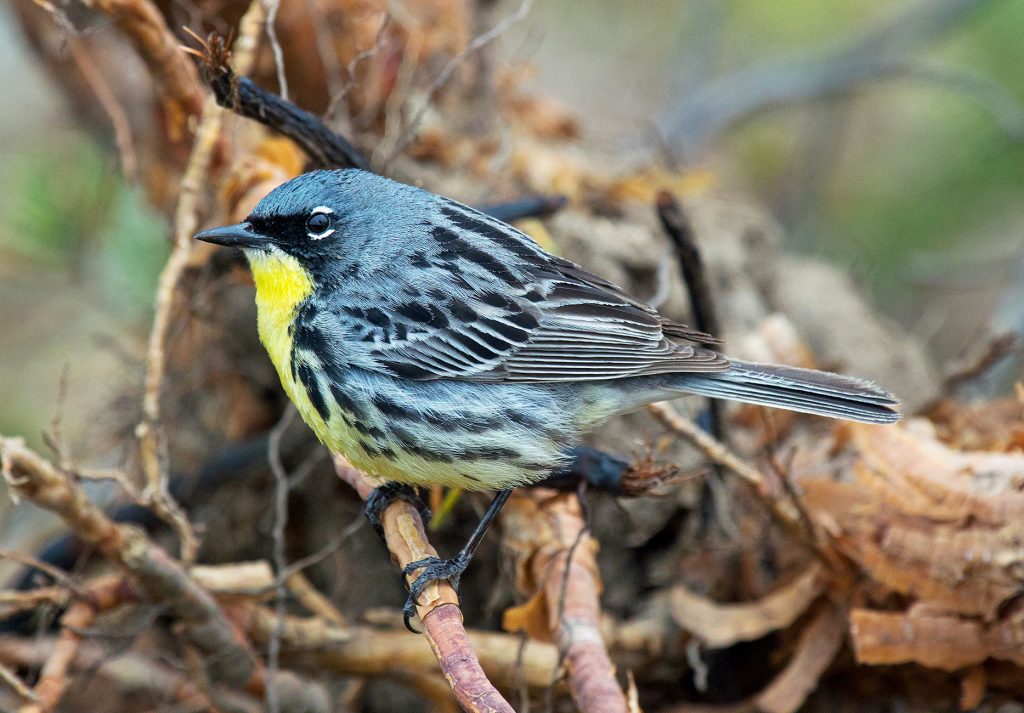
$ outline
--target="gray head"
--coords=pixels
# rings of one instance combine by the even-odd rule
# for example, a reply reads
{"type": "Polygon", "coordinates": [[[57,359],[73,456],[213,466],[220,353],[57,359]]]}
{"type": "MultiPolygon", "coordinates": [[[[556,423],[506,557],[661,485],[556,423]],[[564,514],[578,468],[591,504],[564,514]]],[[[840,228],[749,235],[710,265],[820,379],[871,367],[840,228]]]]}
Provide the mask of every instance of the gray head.
{"type": "Polygon", "coordinates": [[[260,201],[243,223],[203,231],[194,237],[199,240],[242,249],[251,258],[254,252],[283,253],[295,258],[319,281],[328,281],[350,275],[361,268],[374,269],[388,264],[402,248],[401,236],[422,219],[424,209],[435,197],[425,191],[359,169],[321,170],[304,174],[279,186],[260,201]]]}

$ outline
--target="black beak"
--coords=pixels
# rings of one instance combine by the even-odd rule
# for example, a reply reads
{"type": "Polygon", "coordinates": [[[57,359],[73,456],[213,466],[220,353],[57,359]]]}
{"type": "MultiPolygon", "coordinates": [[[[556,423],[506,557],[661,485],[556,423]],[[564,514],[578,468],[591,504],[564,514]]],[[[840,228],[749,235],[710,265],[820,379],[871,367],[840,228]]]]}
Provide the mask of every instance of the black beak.
{"type": "Polygon", "coordinates": [[[250,248],[263,247],[267,241],[267,238],[253,231],[248,223],[242,223],[214,228],[203,231],[195,235],[194,239],[219,245],[238,248],[250,248]]]}

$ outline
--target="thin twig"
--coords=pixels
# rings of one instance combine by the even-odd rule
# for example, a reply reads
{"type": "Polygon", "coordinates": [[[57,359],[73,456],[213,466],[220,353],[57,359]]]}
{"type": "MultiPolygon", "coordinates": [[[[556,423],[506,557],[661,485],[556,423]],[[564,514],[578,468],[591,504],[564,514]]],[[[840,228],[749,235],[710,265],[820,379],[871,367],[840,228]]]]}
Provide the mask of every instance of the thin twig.
{"type": "Polygon", "coordinates": [[[175,142],[185,141],[188,136],[187,125],[189,120],[200,111],[202,103],[201,83],[194,67],[178,49],[178,41],[168,27],[164,17],[156,6],[148,0],[83,0],[83,4],[109,16],[123,33],[130,39],[153,77],[158,93],[164,99],[163,107],[167,119],[170,139],[175,142]]]}
{"type": "Polygon", "coordinates": [[[41,672],[39,680],[35,687],[35,701],[21,708],[19,713],[50,713],[56,709],[70,683],[68,676],[82,636],[80,630],[89,627],[95,618],[97,612],[88,602],[76,602],[61,617],[61,631],[41,672]]]}
{"type": "Polygon", "coordinates": [[[38,703],[38,697],[28,685],[12,670],[6,664],[0,664],[0,680],[3,680],[20,697],[30,703],[38,703]]]}
{"type": "Polygon", "coordinates": [[[1009,332],[993,335],[983,343],[980,350],[975,346],[970,353],[965,355],[950,367],[942,382],[942,392],[947,394],[955,390],[965,383],[969,382],[985,374],[1006,356],[1016,350],[1020,350],[1022,346],[1019,342],[1016,334],[1009,332]]]}
{"type": "Polygon", "coordinates": [[[191,156],[181,181],[181,191],[175,216],[174,240],[171,254],[158,280],[154,318],[147,349],[147,364],[143,402],[143,418],[135,432],[139,441],[141,461],[146,483],[142,496],[158,516],[173,526],[181,538],[181,558],[187,562],[193,561],[198,551],[198,543],[186,515],[169,492],[167,468],[168,457],[166,435],[161,419],[161,401],[166,369],[166,349],[178,285],[189,264],[192,247],[192,236],[198,228],[198,202],[221,125],[221,110],[214,100],[206,99],[191,156]]]}
{"type": "Polygon", "coordinates": [[[133,133],[130,122],[124,108],[102,72],[98,70],[88,52],[84,51],[77,38],[71,38],[68,44],[68,49],[84,79],[88,83],[100,105],[110,120],[121,163],[122,173],[129,182],[133,182],[137,179],[138,163],[134,147],[133,133]]]}
{"type": "Polygon", "coordinates": [[[332,95],[325,116],[329,120],[334,116],[340,104],[356,85],[358,68],[364,62],[378,54],[383,46],[386,30],[391,22],[391,12],[385,12],[380,26],[371,47],[360,51],[351,59],[346,68],[347,78],[337,93],[332,95]]]}
{"type": "Polygon", "coordinates": [[[86,597],[86,590],[63,570],[28,554],[8,549],[0,549],[0,559],[7,559],[43,572],[57,583],[79,597],[86,597]]]}
{"type": "Polygon", "coordinates": [[[274,478],[275,485],[274,498],[274,510],[275,518],[272,532],[273,546],[273,559],[275,571],[275,609],[280,625],[272,631],[268,647],[267,661],[268,683],[266,690],[266,701],[271,713],[279,713],[278,693],[273,681],[278,670],[280,650],[280,638],[285,612],[285,600],[287,593],[284,571],[288,564],[285,551],[285,536],[288,515],[287,511],[289,487],[289,478],[281,460],[280,446],[281,438],[292,422],[297,412],[290,404],[271,432],[268,442],[268,459],[274,478]]]}
{"type": "MultiPolygon", "coordinates": [[[[284,54],[277,36],[275,24],[281,0],[263,0],[263,8],[265,12],[265,31],[272,50],[274,59],[278,84],[278,94],[287,102],[289,94],[284,62],[284,54]]],[[[241,74],[246,74],[247,70],[241,70],[241,74]]]]}
{"type": "Polygon", "coordinates": [[[674,409],[669,403],[660,402],[648,405],[648,410],[671,431],[685,438],[694,445],[710,460],[730,470],[752,485],[758,494],[770,504],[774,512],[790,526],[799,529],[801,520],[790,502],[777,498],[760,472],[737,456],[726,446],[674,409]]]}

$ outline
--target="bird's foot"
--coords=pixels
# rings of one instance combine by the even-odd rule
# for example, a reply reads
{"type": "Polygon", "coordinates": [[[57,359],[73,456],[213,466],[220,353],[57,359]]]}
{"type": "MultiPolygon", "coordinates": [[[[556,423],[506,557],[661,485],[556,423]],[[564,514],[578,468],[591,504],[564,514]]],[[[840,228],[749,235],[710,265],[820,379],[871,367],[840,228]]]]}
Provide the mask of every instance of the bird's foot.
{"type": "Polygon", "coordinates": [[[472,559],[472,555],[462,550],[454,558],[445,560],[432,556],[411,562],[403,568],[403,575],[411,575],[418,570],[422,570],[409,587],[410,594],[403,608],[404,621],[406,628],[414,633],[419,633],[411,626],[410,619],[416,615],[416,606],[423,589],[432,581],[447,580],[458,595],[460,579],[472,559]]]}
{"type": "Polygon", "coordinates": [[[389,481],[375,488],[366,499],[363,512],[382,540],[385,539],[381,518],[388,505],[397,500],[402,500],[411,504],[419,511],[425,525],[429,522],[432,514],[429,507],[414,487],[395,482],[389,481]]]}

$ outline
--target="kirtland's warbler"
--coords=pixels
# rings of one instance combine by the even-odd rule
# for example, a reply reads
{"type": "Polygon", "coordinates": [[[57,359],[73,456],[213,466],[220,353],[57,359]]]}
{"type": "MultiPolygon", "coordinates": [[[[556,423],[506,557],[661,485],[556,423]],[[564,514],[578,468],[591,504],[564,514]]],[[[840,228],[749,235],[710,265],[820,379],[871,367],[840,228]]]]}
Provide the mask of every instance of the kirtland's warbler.
{"type": "Polygon", "coordinates": [[[583,434],[610,417],[656,401],[696,394],[872,423],[896,422],[895,398],[870,382],[830,373],[734,360],[698,345],[713,339],[666,317],[613,284],[564,259],[548,254],[521,231],[455,201],[359,169],[309,172],[282,185],[263,198],[244,222],[199,233],[196,239],[243,249],[255,279],[259,334],[294,405],[323,443],[375,477],[409,485],[501,490],[474,536],[455,559],[414,562],[406,573],[423,569],[411,588],[406,614],[427,581],[445,578],[456,584],[487,526],[514,486],[537,482],[564,465],[583,434]]]}

